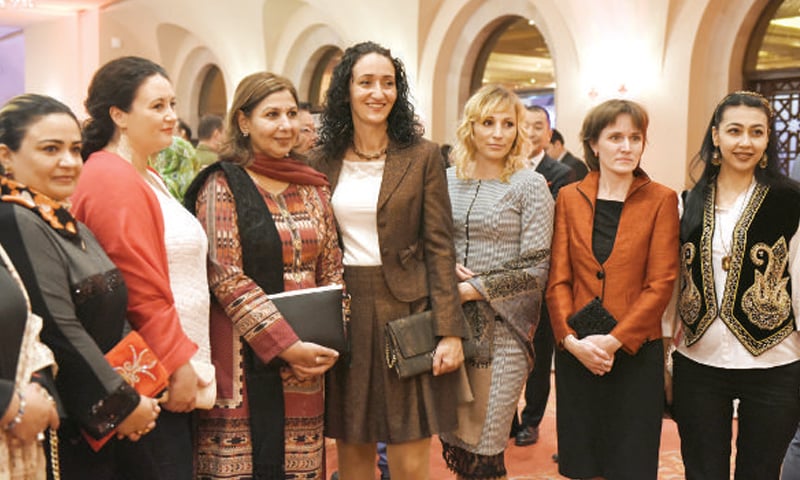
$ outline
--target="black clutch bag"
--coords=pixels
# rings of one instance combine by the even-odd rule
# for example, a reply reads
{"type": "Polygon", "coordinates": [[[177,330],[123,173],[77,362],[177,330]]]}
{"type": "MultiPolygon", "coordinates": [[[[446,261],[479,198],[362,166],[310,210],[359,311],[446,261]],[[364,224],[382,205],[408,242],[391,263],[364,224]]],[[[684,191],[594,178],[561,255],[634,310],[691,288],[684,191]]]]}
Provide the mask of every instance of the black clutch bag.
{"type": "Polygon", "coordinates": [[[602,302],[599,297],[596,297],[568,319],[567,323],[577,333],[579,340],[589,335],[602,334],[607,334],[616,326],[617,322],[608,310],[603,307],[602,302]]]}
{"type": "MultiPolygon", "coordinates": [[[[439,340],[434,334],[433,315],[429,310],[391,321],[386,325],[385,336],[385,353],[387,366],[395,371],[401,379],[407,378],[432,371],[433,359],[434,352],[439,340]]],[[[474,341],[470,339],[463,342],[463,350],[465,359],[471,358],[475,355],[476,349],[474,341]]]]}

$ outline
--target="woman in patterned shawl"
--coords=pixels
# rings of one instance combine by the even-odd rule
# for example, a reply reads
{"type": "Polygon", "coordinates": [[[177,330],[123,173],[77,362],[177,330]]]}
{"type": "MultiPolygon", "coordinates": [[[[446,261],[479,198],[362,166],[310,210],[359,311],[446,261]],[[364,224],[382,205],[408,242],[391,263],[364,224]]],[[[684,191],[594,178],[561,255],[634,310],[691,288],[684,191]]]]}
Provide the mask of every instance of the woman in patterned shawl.
{"type": "Polygon", "coordinates": [[[337,351],[315,344],[301,341],[266,294],[342,283],[341,256],[330,203],[330,191],[325,176],[290,156],[299,131],[297,93],[288,79],[264,71],[244,78],[237,87],[227,123],[227,143],[219,162],[204,169],[189,187],[184,204],[197,215],[209,238],[208,280],[213,296],[211,319],[212,356],[217,369],[218,397],[215,409],[202,413],[199,421],[197,478],[205,479],[257,478],[262,479],[325,479],[323,423],[324,373],[337,361],[337,351]]]}
{"type": "Polygon", "coordinates": [[[526,141],[521,129],[525,108],[514,93],[500,86],[489,85],[482,88],[468,100],[457,134],[459,138],[454,150],[455,166],[448,169],[448,184],[455,227],[456,273],[460,281],[458,287],[465,314],[483,348],[481,354],[467,361],[467,368],[476,401],[459,407],[459,429],[453,433],[441,435],[444,457],[449,467],[462,479],[486,479],[505,478],[504,452],[513,415],[529,372],[533,365],[532,338],[537,325],[549,265],[553,212],[553,201],[544,177],[523,165],[526,141]]]}

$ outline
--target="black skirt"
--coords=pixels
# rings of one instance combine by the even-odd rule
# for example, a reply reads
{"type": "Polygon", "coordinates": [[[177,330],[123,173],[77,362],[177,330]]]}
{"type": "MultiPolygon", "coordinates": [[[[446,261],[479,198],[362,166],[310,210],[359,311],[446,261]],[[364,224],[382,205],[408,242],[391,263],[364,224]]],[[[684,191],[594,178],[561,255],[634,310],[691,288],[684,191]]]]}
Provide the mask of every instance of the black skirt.
{"type": "Polygon", "coordinates": [[[660,339],[645,344],[633,357],[621,349],[617,351],[611,372],[603,376],[596,376],[588,370],[571,354],[565,350],[556,351],[556,384],[559,473],[569,478],[586,478],[600,476],[609,479],[656,480],[664,404],[663,344],[660,339]]]}

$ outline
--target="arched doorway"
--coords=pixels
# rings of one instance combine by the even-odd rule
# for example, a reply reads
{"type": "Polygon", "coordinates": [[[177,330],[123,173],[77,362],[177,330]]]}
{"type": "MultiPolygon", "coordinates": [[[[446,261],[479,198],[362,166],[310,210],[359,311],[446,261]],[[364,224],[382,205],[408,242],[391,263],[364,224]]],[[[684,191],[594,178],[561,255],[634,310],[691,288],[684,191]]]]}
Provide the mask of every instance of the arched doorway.
{"type": "Polygon", "coordinates": [[[534,21],[518,16],[512,16],[503,20],[488,37],[477,56],[470,85],[472,93],[485,84],[492,83],[501,84],[515,91],[527,106],[535,104],[547,108],[553,120],[555,116],[555,73],[550,50],[542,34],[536,26],[534,21]]]}
{"type": "Polygon", "coordinates": [[[212,114],[224,117],[226,113],[226,105],[227,99],[224,81],[221,70],[217,66],[213,65],[208,68],[203,78],[200,89],[197,115],[199,119],[206,114],[212,114]]]}
{"type": "Polygon", "coordinates": [[[337,47],[329,47],[322,52],[312,74],[309,89],[308,100],[311,105],[313,110],[321,110],[324,104],[326,95],[330,82],[333,70],[341,59],[343,53],[341,49],[337,47]]]}
{"type": "Polygon", "coordinates": [[[799,160],[800,148],[800,79],[800,0],[773,0],[766,7],[751,37],[744,65],[744,76],[749,89],[759,92],[766,96],[772,105],[775,112],[776,131],[779,142],[779,162],[787,175],[799,160]]]}

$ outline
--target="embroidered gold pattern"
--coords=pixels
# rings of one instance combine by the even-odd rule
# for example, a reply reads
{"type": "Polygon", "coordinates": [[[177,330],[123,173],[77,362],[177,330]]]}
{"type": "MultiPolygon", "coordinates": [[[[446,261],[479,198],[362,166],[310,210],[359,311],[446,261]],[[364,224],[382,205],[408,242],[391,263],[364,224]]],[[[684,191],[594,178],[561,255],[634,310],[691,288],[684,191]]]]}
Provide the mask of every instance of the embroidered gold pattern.
{"type": "Polygon", "coordinates": [[[700,313],[702,297],[693,279],[691,265],[694,260],[696,253],[696,248],[692,243],[688,242],[682,246],[681,255],[681,268],[680,293],[677,308],[682,321],[688,325],[692,325],[697,322],[700,313]]]}
{"type": "Polygon", "coordinates": [[[766,348],[752,337],[735,317],[733,312],[740,282],[740,275],[746,251],[747,233],[770,188],[760,183],[756,185],[734,229],[731,251],[731,266],[728,272],[722,298],[721,307],[718,312],[712,261],[712,242],[715,225],[714,210],[716,191],[716,185],[712,183],[705,199],[702,237],[700,241],[701,257],[701,271],[706,311],[698,323],[695,331],[686,328],[686,345],[691,345],[699,339],[718,315],[728,326],[740,342],[752,353],[756,351],[763,352],[766,348]]]}
{"type": "Polygon", "coordinates": [[[789,279],[788,275],[784,275],[788,261],[788,250],[785,238],[782,236],[772,247],[762,242],[753,246],[750,253],[751,259],[756,266],[761,267],[767,262],[763,272],[756,269],[754,273],[754,283],[745,292],[742,298],[742,308],[752,323],[762,329],[769,330],[776,328],[789,317],[791,310],[791,299],[787,289],[789,279]]]}
{"type": "Polygon", "coordinates": [[[125,361],[122,365],[114,368],[127,383],[133,386],[140,382],[140,375],[145,375],[149,377],[155,382],[156,376],[150,371],[157,365],[157,360],[153,358],[148,349],[144,349],[137,352],[133,345],[129,345],[131,352],[130,360],[125,361]]]}

